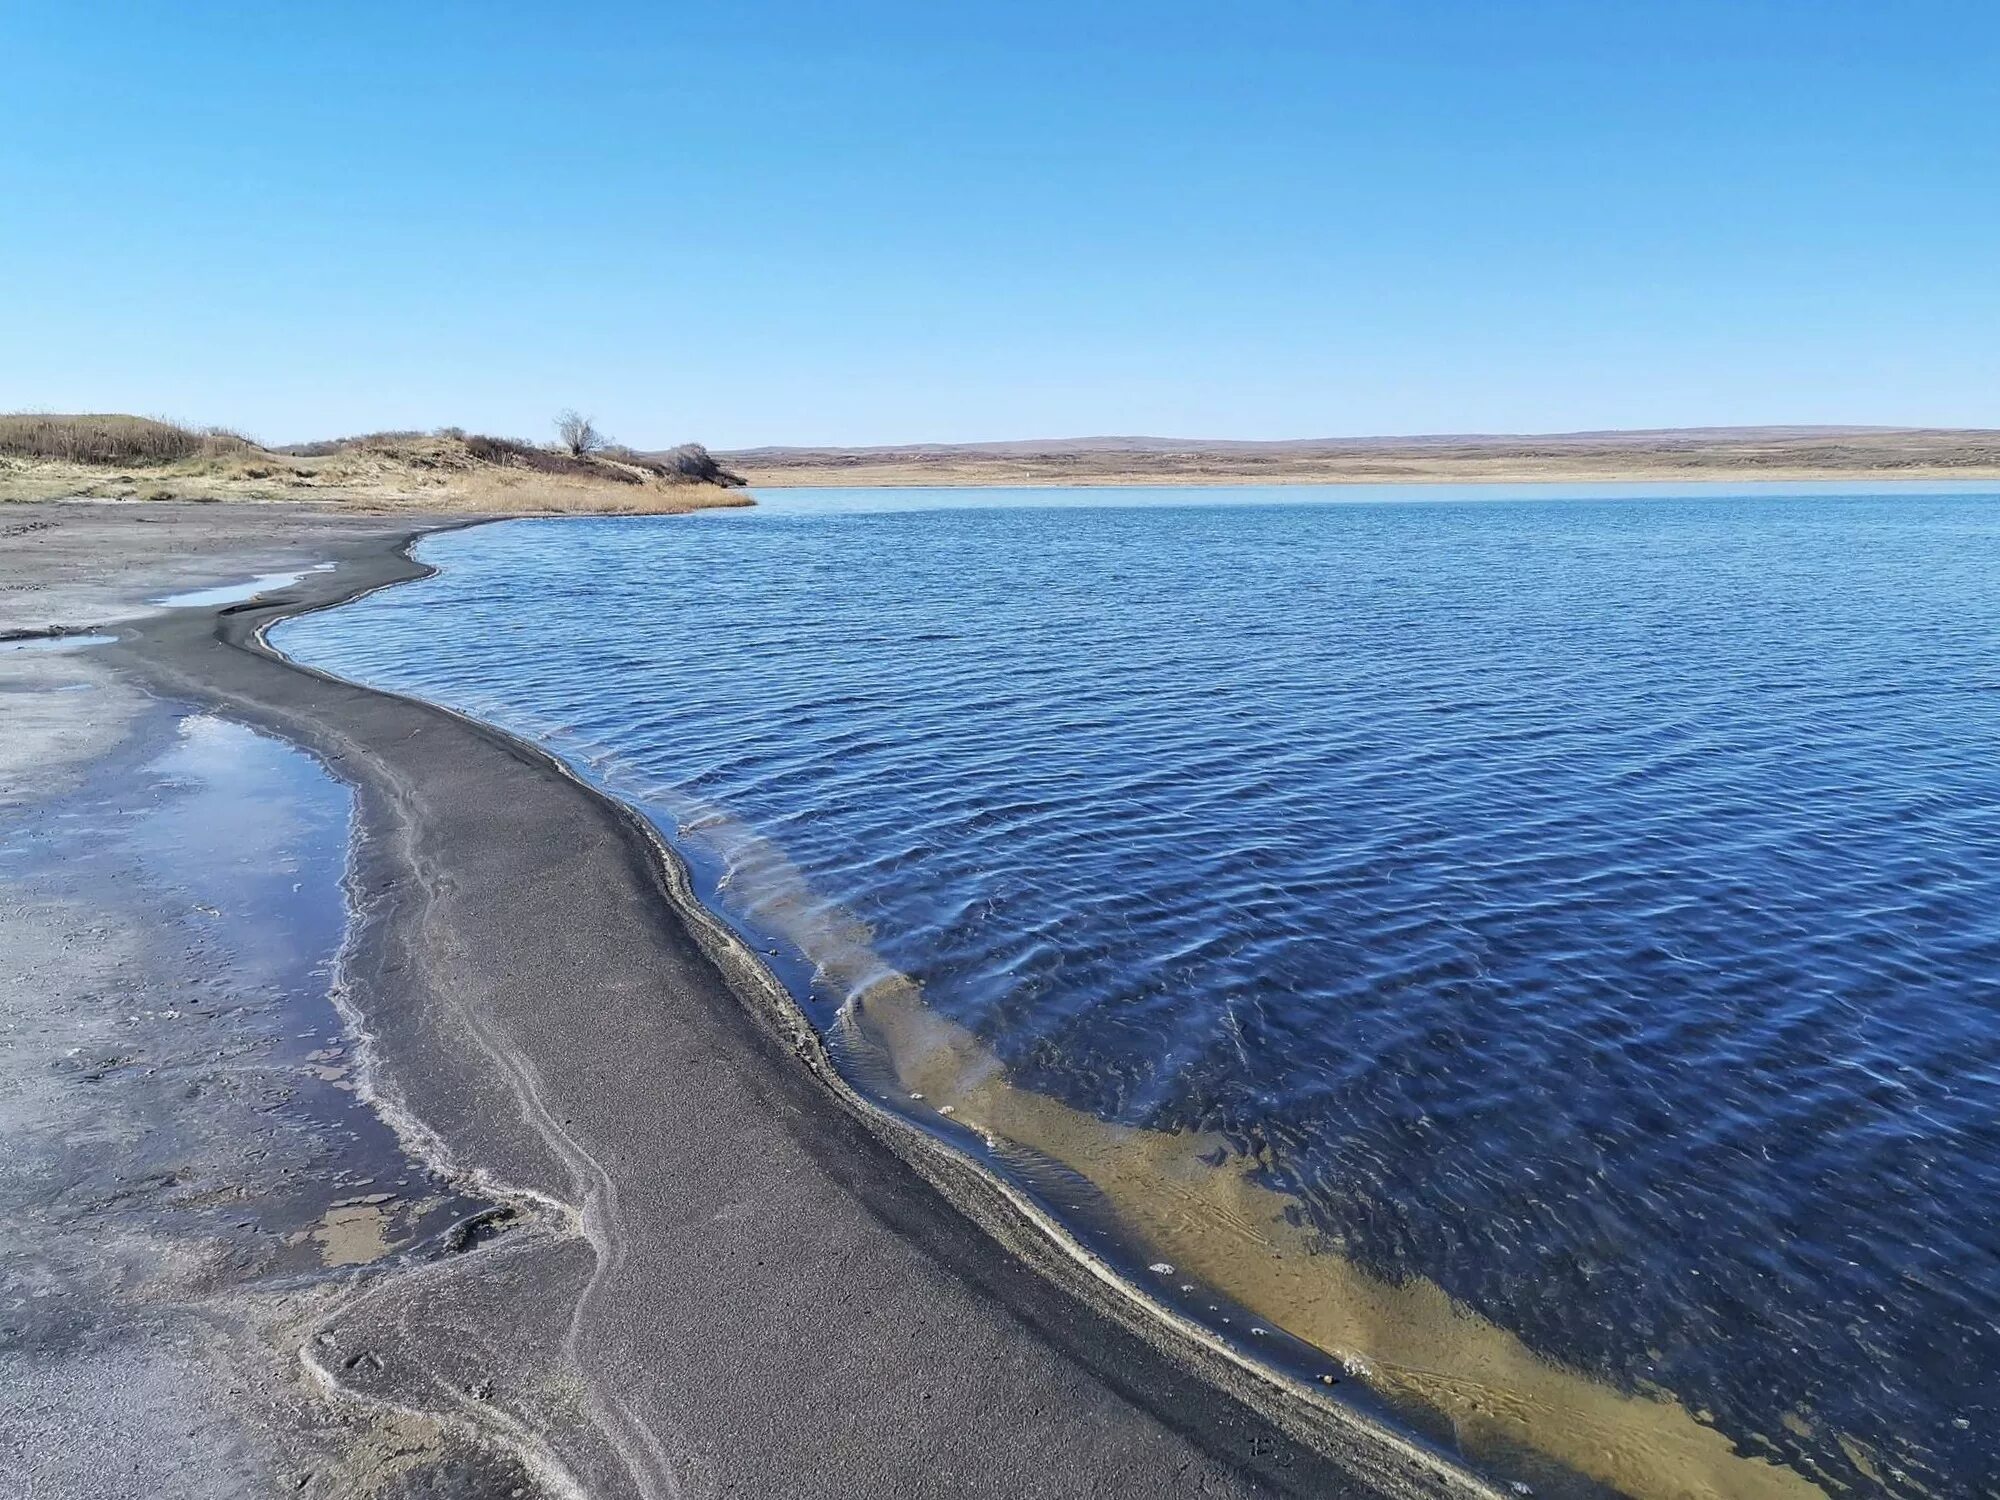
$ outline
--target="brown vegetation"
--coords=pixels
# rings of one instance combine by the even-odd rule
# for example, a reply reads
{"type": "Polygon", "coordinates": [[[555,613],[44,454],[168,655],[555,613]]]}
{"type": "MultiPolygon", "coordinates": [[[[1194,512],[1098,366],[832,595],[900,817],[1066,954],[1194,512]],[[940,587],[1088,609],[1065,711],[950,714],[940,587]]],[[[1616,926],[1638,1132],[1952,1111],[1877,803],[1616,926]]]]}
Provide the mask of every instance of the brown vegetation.
{"type": "Polygon", "coordinates": [[[1505,481],[1991,479],[2000,478],[2000,430],[1795,427],[1755,427],[1505,436],[1478,435],[1273,441],[1095,438],[847,449],[765,448],[725,453],[722,460],[759,486],[1084,485],[1276,484],[1505,481]]]}
{"type": "Polygon", "coordinates": [[[701,444],[689,443],[659,452],[644,454],[623,447],[607,449],[606,456],[644,467],[661,476],[691,483],[714,484],[730,487],[743,485],[746,481],[727,469],[701,444]]]}
{"type": "Polygon", "coordinates": [[[194,429],[160,420],[121,415],[70,415],[25,413],[0,415],[0,456],[78,464],[144,466],[245,451],[255,447],[248,439],[221,428],[194,429]]]}
{"type": "Polygon", "coordinates": [[[0,415],[0,499],[79,499],[314,500],[370,509],[417,508],[512,513],[553,512],[668,512],[753,502],[739,491],[741,483],[696,446],[660,456],[600,448],[583,453],[447,428],[435,432],[391,431],[267,449],[240,435],[125,415],[0,415]],[[697,453],[705,463],[674,460],[673,454],[697,453]]]}

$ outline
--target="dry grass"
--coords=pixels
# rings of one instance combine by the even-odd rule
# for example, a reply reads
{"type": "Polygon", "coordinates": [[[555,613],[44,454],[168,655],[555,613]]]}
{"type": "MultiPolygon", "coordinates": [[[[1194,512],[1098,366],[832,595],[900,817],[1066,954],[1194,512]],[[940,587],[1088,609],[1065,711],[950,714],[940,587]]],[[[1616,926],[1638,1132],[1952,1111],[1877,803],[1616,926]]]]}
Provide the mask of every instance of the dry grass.
{"type": "MultiPolygon", "coordinates": [[[[398,445],[423,439],[426,435],[422,430],[399,430],[372,433],[275,447],[269,451],[289,457],[324,457],[344,451],[365,448],[389,449],[398,445]]],[[[455,430],[457,436],[464,437],[462,430],[455,430]]]]}
{"type": "Polygon", "coordinates": [[[68,417],[0,416],[0,501],[73,498],[146,500],[315,501],[368,510],[415,509],[488,513],[669,513],[752,502],[732,477],[714,469],[721,482],[701,483],[657,457],[622,451],[582,457],[510,439],[468,434],[461,429],[385,432],[268,450],[238,435],[124,416],[68,417]]]}
{"type": "Polygon", "coordinates": [[[113,414],[65,414],[21,413],[0,415],[0,457],[74,464],[143,467],[246,452],[256,447],[245,437],[221,428],[192,428],[163,420],[113,414]]]}

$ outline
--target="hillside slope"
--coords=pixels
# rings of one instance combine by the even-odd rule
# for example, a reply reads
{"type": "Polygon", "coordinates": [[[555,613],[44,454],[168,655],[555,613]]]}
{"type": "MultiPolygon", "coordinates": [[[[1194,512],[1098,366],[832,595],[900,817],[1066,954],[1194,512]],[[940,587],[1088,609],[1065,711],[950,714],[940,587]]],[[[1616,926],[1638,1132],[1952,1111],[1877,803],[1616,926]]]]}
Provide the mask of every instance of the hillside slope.
{"type": "Polygon", "coordinates": [[[129,415],[0,415],[0,501],[76,498],[162,500],[315,501],[372,510],[411,508],[501,513],[573,512],[664,513],[755,503],[740,488],[742,482],[694,444],[658,457],[612,448],[582,456],[513,440],[466,433],[459,429],[385,433],[272,449],[225,430],[200,430],[129,415]]]}

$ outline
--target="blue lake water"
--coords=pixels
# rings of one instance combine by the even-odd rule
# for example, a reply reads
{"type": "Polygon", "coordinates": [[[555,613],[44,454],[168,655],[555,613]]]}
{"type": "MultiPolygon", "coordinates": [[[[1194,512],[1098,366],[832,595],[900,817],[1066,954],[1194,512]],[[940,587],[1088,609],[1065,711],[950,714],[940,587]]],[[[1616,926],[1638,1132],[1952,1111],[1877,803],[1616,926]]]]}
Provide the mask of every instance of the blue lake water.
{"type": "MultiPolygon", "coordinates": [[[[2000,1455],[2000,493],[1463,492],[1357,491],[775,492],[760,510],[695,517],[525,521],[434,537],[419,551],[442,575],[280,627],[277,644],[316,666],[446,703],[541,739],[658,819],[692,861],[704,896],[771,955],[829,1028],[855,993],[895,973],[1015,1090],[1058,1103],[1062,1119],[967,1092],[977,1129],[1068,1163],[1128,1211],[1172,1142],[1196,1143],[1242,1204],[1274,1205],[1321,1272],[1243,1275],[1218,1251],[1200,1276],[1234,1306],[1335,1353],[1424,1430],[1540,1485],[1632,1494],[1988,1494],[2000,1455]],[[1318,1289],[1336,1261],[1377,1315],[1349,1317],[1336,1350],[1318,1289]],[[1398,1377],[1399,1320],[1450,1303],[1398,1377]],[[1080,1120],[1127,1128],[1095,1154],[1060,1149],[1080,1120]]],[[[1133,1218],[1140,1240],[1212,1202],[1160,1167],[1175,1215],[1133,1218]]]]}

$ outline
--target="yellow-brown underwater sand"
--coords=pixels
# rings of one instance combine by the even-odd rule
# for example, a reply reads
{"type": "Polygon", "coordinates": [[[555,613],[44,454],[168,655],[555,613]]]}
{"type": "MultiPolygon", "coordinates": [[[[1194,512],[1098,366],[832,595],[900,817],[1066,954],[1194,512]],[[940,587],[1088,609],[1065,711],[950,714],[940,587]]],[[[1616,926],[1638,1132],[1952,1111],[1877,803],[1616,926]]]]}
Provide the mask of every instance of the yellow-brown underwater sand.
{"type": "Polygon", "coordinates": [[[1827,1492],[1789,1468],[1738,1452],[1728,1436],[1701,1421],[1670,1394],[1628,1394],[1542,1358],[1507,1330],[1455,1303],[1442,1289],[1418,1278],[1399,1284],[1376,1278],[1333,1253],[1284,1217],[1292,1200],[1251,1180],[1252,1164],[1231,1151],[1223,1167],[1209,1164],[1226,1144],[1214,1135],[1158,1132],[1114,1125],[1009,1083],[1004,1068],[970,1033],[932,1011],[907,979],[875,983],[850,1012],[863,1037],[885,1051],[904,1086],[969,1127],[1029,1148],[1078,1171],[1099,1190],[1127,1227],[1177,1268],[1355,1369],[1391,1400],[1414,1401],[1445,1415],[1473,1448],[1497,1442],[1530,1447],[1639,1500],[1805,1500],[1827,1492]]]}

